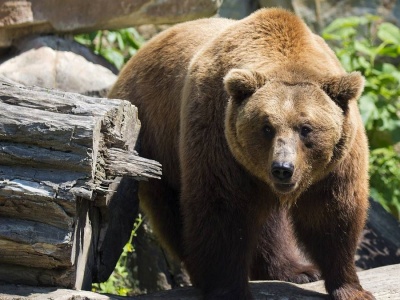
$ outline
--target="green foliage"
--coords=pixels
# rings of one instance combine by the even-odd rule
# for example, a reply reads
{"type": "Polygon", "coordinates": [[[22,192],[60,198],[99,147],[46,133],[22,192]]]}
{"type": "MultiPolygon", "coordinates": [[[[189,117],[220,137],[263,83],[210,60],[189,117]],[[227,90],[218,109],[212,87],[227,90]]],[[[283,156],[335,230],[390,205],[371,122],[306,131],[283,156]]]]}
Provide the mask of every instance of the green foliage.
{"type": "Polygon", "coordinates": [[[391,23],[382,22],[380,18],[375,16],[368,16],[364,17],[353,17],[337,19],[323,31],[323,36],[333,47],[340,61],[347,71],[360,71],[366,78],[365,90],[359,101],[360,110],[370,143],[370,171],[371,195],[381,203],[398,218],[400,218],[400,157],[399,152],[395,150],[395,145],[400,142],[400,73],[398,64],[400,63],[400,29],[391,23]]]}
{"type": "Polygon", "coordinates": [[[399,185],[400,175],[400,163],[399,154],[391,147],[386,148],[378,148],[371,151],[371,167],[370,171],[371,175],[371,181],[374,185],[371,189],[371,196],[376,199],[381,199],[384,207],[398,217],[400,209],[399,205],[400,193],[399,185]],[[392,199],[388,198],[383,199],[381,198],[387,195],[392,195],[392,199]]]}
{"type": "Polygon", "coordinates": [[[119,70],[129,58],[137,52],[144,42],[144,40],[134,28],[123,29],[114,31],[102,30],[96,32],[85,34],[76,35],[74,40],[92,49],[96,53],[106,58],[110,62],[114,64],[119,70]]]}
{"type": "Polygon", "coordinates": [[[134,251],[134,248],[132,242],[140,225],[142,224],[143,220],[142,216],[139,214],[136,220],[128,243],[124,246],[123,251],[117,264],[113,272],[107,281],[102,283],[97,283],[92,285],[92,291],[100,293],[115,294],[115,295],[126,296],[131,295],[134,291],[135,288],[129,278],[129,272],[127,269],[127,262],[128,254],[134,251]]]}

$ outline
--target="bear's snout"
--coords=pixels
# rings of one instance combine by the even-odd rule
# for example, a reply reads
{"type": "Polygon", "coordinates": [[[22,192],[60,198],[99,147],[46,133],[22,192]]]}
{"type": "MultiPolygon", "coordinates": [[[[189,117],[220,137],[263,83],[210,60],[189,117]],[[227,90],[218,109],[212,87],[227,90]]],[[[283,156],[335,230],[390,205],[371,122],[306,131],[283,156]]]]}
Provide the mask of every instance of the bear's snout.
{"type": "Polygon", "coordinates": [[[272,163],[271,172],[273,176],[273,177],[281,182],[286,182],[290,180],[294,172],[294,166],[292,163],[288,162],[274,162],[272,163]]]}

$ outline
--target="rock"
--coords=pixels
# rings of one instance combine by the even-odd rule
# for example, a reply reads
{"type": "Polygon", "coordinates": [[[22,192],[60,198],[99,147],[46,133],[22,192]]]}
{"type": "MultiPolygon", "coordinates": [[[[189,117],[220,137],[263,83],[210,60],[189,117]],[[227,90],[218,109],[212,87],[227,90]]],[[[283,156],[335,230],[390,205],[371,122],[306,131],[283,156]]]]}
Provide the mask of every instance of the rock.
{"type": "Polygon", "coordinates": [[[106,68],[111,70],[115,74],[119,73],[117,69],[113,64],[106,60],[103,56],[94,54],[90,49],[83,45],[71,39],[67,38],[63,38],[53,35],[43,35],[41,36],[35,35],[28,37],[19,39],[12,45],[12,50],[8,56],[14,56],[23,52],[33,49],[44,47],[48,47],[54,50],[61,51],[72,52],[84,58],[88,61],[102,66],[106,68]]]}
{"type": "Polygon", "coordinates": [[[111,298],[107,296],[87,291],[80,291],[64,289],[60,288],[36,287],[20,285],[0,285],[0,299],[5,300],[26,299],[43,300],[47,299],[70,300],[78,300],[82,299],[89,300],[111,300],[116,298],[111,298]]]}
{"type": "Polygon", "coordinates": [[[191,285],[190,280],[181,263],[175,259],[169,256],[167,252],[162,249],[153,233],[151,228],[145,218],[138,230],[134,240],[135,250],[134,252],[128,254],[127,268],[132,271],[132,276],[131,281],[137,281],[140,293],[152,293],[157,291],[166,290],[173,288],[182,287],[191,285]]]}
{"type": "Polygon", "coordinates": [[[342,1],[326,0],[285,0],[281,1],[277,0],[224,0],[219,12],[220,16],[237,19],[242,19],[260,7],[281,7],[293,11],[299,16],[305,20],[308,25],[314,29],[318,33],[335,19],[340,17],[357,16],[362,16],[367,14],[378,15],[393,23],[400,24],[400,2],[395,0],[346,0],[342,1]]]}
{"type": "Polygon", "coordinates": [[[9,47],[14,39],[34,33],[59,33],[68,32],[77,33],[88,32],[100,29],[109,29],[122,28],[145,24],[163,24],[176,23],[198,18],[215,15],[223,0],[189,0],[185,1],[175,0],[103,0],[91,1],[71,0],[65,5],[56,0],[1,0],[0,5],[0,47],[9,47]]]}
{"type": "Polygon", "coordinates": [[[31,37],[20,40],[15,45],[11,56],[0,64],[0,75],[22,84],[30,86],[34,85],[46,88],[53,88],[69,92],[74,92],[82,94],[89,94],[95,96],[105,96],[108,89],[115,83],[117,70],[103,58],[94,54],[88,49],[82,45],[74,41],[60,38],[55,36],[45,36],[41,37],[31,37]]]}
{"type": "MultiPolygon", "coordinates": [[[[21,299],[28,300],[54,299],[67,300],[81,299],[92,300],[152,300],[156,299],[171,300],[201,300],[200,293],[198,290],[191,287],[175,289],[142,296],[125,297],[110,295],[101,295],[95,293],[52,288],[43,288],[25,286],[9,285],[0,285],[0,299],[7,300],[21,299]]],[[[319,281],[300,285],[285,282],[275,281],[259,281],[250,283],[250,287],[255,300],[263,300],[267,299],[282,300],[292,299],[301,300],[324,300],[328,299],[324,286],[324,281],[319,281]]],[[[400,265],[393,265],[365,271],[358,273],[361,283],[365,289],[371,291],[377,300],[400,300],[400,287],[398,283],[398,275],[400,271],[400,265]]]]}
{"type": "Polygon", "coordinates": [[[219,10],[219,14],[222,18],[223,17],[235,19],[241,19],[247,16],[259,8],[259,4],[258,4],[257,0],[224,0],[219,10]]]}
{"type": "Polygon", "coordinates": [[[370,204],[369,217],[367,221],[366,228],[364,229],[363,236],[356,255],[356,266],[360,269],[364,270],[378,267],[400,263],[400,223],[377,202],[370,198],[370,204]]]}
{"type": "MultiPolygon", "coordinates": [[[[294,11],[299,16],[305,20],[308,25],[312,27],[314,31],[319,32],[334,20],[340,17],[359,16],[363,16],[367,14],[378,15],[391,22],[400,24],[400,2],[395,0],[346,0],[342,1],[328,0],[321,0],[317,1],[313,0],[287,0],[283,1],[271,0],[259,0],[260,6],[263,7],[268,7],[279,6],[294,11]]],[[[227,0],[231,2],[235,0],[227,0]]]]}
{"type": "MultiPolygon", "coordinates": [[[[266,299],[283,300],[291,299],[302,300],[307,300],[328,299],[324,286],[324,281],[321,280],[316,282],[304,284],[294,284],[285,282],[273,281],[259,281],[250,283],[250,288],[255,300],[262,300],[266,299]]],[[[400,265],[394,265],[365,271],[358,273],[362,286],[373,293],[377,300],[400,300],[400,287],[398,283],[398,275],[400,271],[400,265]]],[[[157,299],[170,300],[197,300],[201,299],[199,291],[192,288],[183,288],[170,291],[160,292],[153,294],[130,298],[137,300],[153,300],[157,299]]]]}

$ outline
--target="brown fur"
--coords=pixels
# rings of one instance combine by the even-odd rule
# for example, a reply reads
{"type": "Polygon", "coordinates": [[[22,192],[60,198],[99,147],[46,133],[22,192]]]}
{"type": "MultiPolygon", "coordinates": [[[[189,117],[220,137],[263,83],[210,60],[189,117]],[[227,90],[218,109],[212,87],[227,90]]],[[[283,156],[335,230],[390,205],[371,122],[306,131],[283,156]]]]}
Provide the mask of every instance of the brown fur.
{"type": "Polygon", "coordinates": [[[259,10],[241,21],[218,19],[199,20],[178,25],[162,33],[147,44],[125,66],[109,97],[127,99],[138,107],[142,128],[141,134],[142,148],[141,155],[160,161],[163,165],[163,180],[139,184],[141,203],[162,243],[170,252],[183,260],[194,284],[202,289],[205,299],[251,299],[247,279],[282,279],[300,283],[314,280],[319,276],[315,268],[302,262],[297,248],[295,235],[309,257],[320,269],[328,291],[334,299],[374,299],[359,284],[353,261],[358,239],[366,218],[368,187],[368,146],[356,102],[363,88],[363,78],[357,73],[346,74],[333,53],[321,38],[311,33],[304,23],[291,13],[278,9],[259,10]],[[290,179],[274,178],[274,163],[294,167],[290,179]]]}

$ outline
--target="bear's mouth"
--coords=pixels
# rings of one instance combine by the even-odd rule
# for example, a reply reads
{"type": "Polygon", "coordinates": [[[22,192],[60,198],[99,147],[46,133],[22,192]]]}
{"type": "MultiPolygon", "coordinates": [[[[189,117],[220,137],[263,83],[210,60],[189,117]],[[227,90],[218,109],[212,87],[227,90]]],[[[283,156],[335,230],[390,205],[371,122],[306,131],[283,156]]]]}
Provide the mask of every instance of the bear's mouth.
{"type": "Polygon", "coordinates": [[[296,186],[296,184],[294,183],[274,183],[274,186],[277,191],[281,193],[288,193],[294,190],[296,186]]]}

